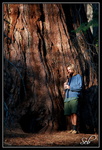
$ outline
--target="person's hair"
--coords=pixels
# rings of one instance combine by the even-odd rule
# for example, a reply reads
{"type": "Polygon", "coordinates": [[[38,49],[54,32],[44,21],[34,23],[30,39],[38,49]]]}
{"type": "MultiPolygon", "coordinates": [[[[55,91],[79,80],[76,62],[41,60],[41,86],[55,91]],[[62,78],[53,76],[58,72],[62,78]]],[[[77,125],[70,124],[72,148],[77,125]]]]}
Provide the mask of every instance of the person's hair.
{"type": "Polygon", "coordinates": [[[73,71],[73,76],[77,74],[76,68],[74,64],[70,64],[66,67],[68,68],[69,66],[73,71]]]}

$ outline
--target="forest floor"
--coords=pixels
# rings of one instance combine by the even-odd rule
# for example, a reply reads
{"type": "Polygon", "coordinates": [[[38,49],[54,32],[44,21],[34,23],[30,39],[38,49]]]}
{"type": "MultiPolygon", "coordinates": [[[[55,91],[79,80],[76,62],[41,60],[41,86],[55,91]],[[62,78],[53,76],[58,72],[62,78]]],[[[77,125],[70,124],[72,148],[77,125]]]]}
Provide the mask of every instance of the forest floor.
{"type": "Polygon", "coordinates": [[[67,131],[62,131],[49,134],[48,133],[44,134],[39,133],[39,134],[26,133],[22,131],[22,130],[18,128],[19,129],[6,129],[3,134],[4,134],[3,141],[3,143],[2,144],[4,148],[15,147],[47,147],[64,147],[62,148],[69,147],[74,147],[80,146],[81,148],[86,146],[91,147],[97,147],[99,146],[99,142],[98,138],[99,138],[98,134],[87,134],[81,133],[75,134],[67,133],[67,131]]]}

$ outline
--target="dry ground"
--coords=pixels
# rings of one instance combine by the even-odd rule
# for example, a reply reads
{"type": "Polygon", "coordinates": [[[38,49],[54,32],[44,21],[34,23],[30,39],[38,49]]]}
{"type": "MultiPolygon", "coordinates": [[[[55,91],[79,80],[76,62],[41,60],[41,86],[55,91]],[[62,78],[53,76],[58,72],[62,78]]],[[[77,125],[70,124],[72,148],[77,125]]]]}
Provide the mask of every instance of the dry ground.
{"type": "Polygon", "coordinates": [[[33,147],[31,146],[36,147],[69,147],[67,146],[76,147],[81,147],[81,148],[86,146],[91,147],[99,147],[99,145],[98,134],[82,134],[84,133],[75,134],[67,133],[67,131],[63,131],[57,132],[51,134],[45,133],[47,134],[36,134],[26,133],[24,132],[20,129],[12,129],[10,130],[6,129],[3,134],[3,143],[2,144],[4,148],[9,147],[33,147]],[[90,141],[90,143],[83,143],[83,145],[81,144],[82,140],[83,142],[88,141],[90,141]]]}

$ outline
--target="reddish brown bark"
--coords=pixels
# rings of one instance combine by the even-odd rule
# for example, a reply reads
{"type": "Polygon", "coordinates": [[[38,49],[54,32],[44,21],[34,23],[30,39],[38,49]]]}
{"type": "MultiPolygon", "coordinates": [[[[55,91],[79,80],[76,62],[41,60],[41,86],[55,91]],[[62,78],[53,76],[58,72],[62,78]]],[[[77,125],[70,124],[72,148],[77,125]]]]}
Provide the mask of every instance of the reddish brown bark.
{"type": "MultiPolygon", "coordinates": [[[[65,124],[63,112],[63,84],[66,79],[66,65],[69,63],[74,63],[79,73],[83,75],[86,90],[94,86],[93,90],[97,92],[97,73],[94,67],[94,62],[91,57],[92,55],[88,49],[88,44],[84,41],[85,36],[82,34],[75,34],[76,38],[71,37],[70,29],[66,20],[66,13],[64,7],[60,4],[4,4],[4,36],[5,34],[4,43],[4,64],[5,76],[4,81],[5,102],[9,109],[10,115],[15,116],[16,122],[21,118],[20,124],[24,120],[28,119],[29,125],[31,121],[33,125],[29,127],[32,132],[44,131],[48,132],[51,131],[60,130],[65,128],[65,124]],[[9,96],[6,96],[8,92],[9,96]]],[[[75,11],[72,6],[69,5],[68,14],[74,29],[80,24],[78,19],[75,25],[73,21],[74,17],[72,13],[75,13],[75,11]]],[[[76,17],[77,18],[77,12],[76,17]]]]}

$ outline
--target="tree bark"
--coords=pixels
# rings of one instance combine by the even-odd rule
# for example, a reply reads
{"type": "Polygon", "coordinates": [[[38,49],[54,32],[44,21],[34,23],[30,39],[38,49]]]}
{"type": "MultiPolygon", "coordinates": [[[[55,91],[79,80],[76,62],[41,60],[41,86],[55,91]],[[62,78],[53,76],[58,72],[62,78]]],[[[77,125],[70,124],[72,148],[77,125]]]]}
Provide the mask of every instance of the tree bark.
{"type": "Polygon", "coordinates": [[[76,29],[83,21],[86,21],[85,14],[83,10],[83,5],[72,5],[68,4],[67,6],[59,4],[4,4],[4,89],[5,111],[5,118],[7,114],[7,107],[9,114],[9,119],[5,119],[8,124],[9,126],[9,121],[13,124],[12,121],[19,122],[23,129],[27,132],[49,132],[53,131],[62,130],[66,128],[65,119],[63,113],[63,102],[64,98],[63,93],[63,84],[66,79],[67,74],[66,69],[67,64],[72,63],[76,64],[77,71],[83,76],[85,87],[85,97],[88,100],[84,101],[85,105],[83,107],[84,111],[81,110],[82,113],[80,126],[83,127],[83,121],[86,116],[87,121],[85,129],[92,127],[94,123],[88,124],[89,118],[85,115],[87,115],[86,106],[88,105],[89,109],[88,110],[92,120],[97,124],[96,116],[94,118],[94,112],[97,117],[97,108],[92,108],[91,102],[94,102],[93,107],[97,102],[97,59],[97,55],[95,49],[87,43],[92,43],[92,38],[90,30],[86,34],[80,33],[71,33],[72,29],[76,29]],[[80,17],[82,22],[80,22],[78,14],[78,10],[81,7],[80,17]],[[65,9],[68,8],[68,11],[65,9]],[[95,112],[91,111],[95,110],[95,112]]]}

